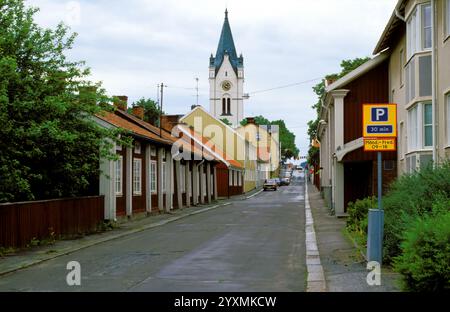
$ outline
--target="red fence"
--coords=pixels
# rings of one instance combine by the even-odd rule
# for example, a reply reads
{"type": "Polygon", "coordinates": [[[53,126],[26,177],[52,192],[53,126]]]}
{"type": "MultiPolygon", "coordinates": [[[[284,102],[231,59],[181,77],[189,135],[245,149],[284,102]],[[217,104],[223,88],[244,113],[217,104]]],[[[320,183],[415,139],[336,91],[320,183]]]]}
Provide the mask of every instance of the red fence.
{"type": "Polygon", "coordinates": [[[65,199],[14,203],[0,204],[0,247],[23,247],[30,243],[33,239],[41,240],[53,236],[57,238],[61,236],[70,236],[95,232],[98,228],[98,226],[104,219],[104,196],[98,196],[96,197],[88,197],[65,199]]]}

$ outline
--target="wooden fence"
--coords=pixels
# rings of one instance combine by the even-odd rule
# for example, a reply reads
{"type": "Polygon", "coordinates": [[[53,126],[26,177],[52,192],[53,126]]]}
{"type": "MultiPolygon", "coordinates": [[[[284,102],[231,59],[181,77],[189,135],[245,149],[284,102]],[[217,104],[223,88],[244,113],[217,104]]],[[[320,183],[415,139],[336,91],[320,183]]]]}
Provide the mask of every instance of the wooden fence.
{"type": "Polygon", "coordinates": [[[104,196],[97,196],[95,197],[87,197],[64,199],[0,204],[0,247],[24,247],[34,239],[41,240],[51,237],[71,236],[90,233],[97,231],[99,225],[104,219],[104,196]]]}

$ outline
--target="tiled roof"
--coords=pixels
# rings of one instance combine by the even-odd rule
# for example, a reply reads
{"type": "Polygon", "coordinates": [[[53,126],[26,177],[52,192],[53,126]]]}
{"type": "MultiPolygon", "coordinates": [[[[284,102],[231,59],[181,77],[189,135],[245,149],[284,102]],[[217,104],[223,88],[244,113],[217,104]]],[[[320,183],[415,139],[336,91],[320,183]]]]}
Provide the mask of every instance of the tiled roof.
{"type": "Polygon", "coordinates": [[[156,142],[166,144],[171,144],[174,142],[160,137],[154,133],[147,130],[134,123],[127,120],[118,115],[111,112],[103,112],[95,115],[100,119],[105,121],[115,126],[131,132],[135,134],[156,142]]]}

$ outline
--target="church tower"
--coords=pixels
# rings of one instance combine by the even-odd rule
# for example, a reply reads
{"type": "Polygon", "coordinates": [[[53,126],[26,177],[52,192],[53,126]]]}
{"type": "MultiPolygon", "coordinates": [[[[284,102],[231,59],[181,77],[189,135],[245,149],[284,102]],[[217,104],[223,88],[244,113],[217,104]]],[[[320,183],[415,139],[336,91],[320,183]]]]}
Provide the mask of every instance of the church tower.
{"type": "Polygon", "coordinates": [[[242,55],[237,56],[236,50],[228,18],[228,12],[226,9],[225,14],[225,18],[215,58],[211,53],[209,69],[210,95],[210,113],[215,117],[219,119],[226,119],[232,123],[233,127],[237,127],[243,119],[243,94],[244,74],[243,59],[242,55]]]}

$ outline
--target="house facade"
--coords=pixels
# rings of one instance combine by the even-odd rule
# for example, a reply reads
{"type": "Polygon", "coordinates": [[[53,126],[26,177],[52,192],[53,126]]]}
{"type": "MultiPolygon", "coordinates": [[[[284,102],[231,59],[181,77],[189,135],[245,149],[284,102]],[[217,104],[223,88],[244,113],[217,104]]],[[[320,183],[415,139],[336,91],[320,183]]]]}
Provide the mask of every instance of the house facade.
{"type": "MultiPolygon", "coordinates": [[[[256,154],[256,147],[244,138],[234,129],[212,115],[200,106],[196,106],[188,113],[179,120],[190,127],[198,134],[208,139],[210,143],[223,152],[228,157],[227,161],[235,161],[239,163],[242,169],[237,176],[243,175],[243,192],[248,192],[258,187],[258,167],[256,154]]],[[[228,175],[229,177],[229,183],[235,184],[233,177],[236,173],[232,173],[228,175]]]]}
{"type": "MultiPolygon", "coordinates": [[[[96,117],[96,121],[102,126],[108,128],[119,128],[125,130],[133,140],[132,147],[118,146],[114,145],[112,152],[117,155],[118,160],[101,159],[100,194],[105,196],[105,219],[114,220],[133,217],[139,214],[156,214],[194,205],[209,203],[217,199],[217,172],[215,168],[219,161],[212,155],[205,153],[191,142],[178,140],[167,131],[156,127],[142,120],[143,112],[138,110],[132,114],[127,113],[126,104],[120,104],[115,111],[99,113],[96,117]],[[179,157],[173,151],[173,145],[182,143],[182,145],[189,146],[191,155],[185,158],[179,157]]],[[[121,97],[122,102],[126,102],[126,97],[121,97]]]]}
{"type": "MultiPolygon", "coordinates": [[[[338,80],[326,86],[326,93],[320,113],[320,121],[318,129],[318,137],[320,141],[320,169],[319,173],[321,186],[329,205],[338,217],[346,216],[348,203],[363,198],[377,195],[377,154],[372,152],[365,152],[363,146],[363,131],[362,118],[363,104],[373,104],[388,103],[389,99],[388,78],[388,55],[380,54],[357,69],[338,80]]],[[[384,191],[396,177],[397,154],[393,152],[383,152],[383,177],[384,191]]]]}
{"type": "Polygon", "coordinates": [[[389,54],[389,77],[390,101],[398,104],[398,170],[399,174],[411,173],[427,166],[432,162],[438,164],[450,158],[450,0],[435,0],[431,1],[409,0],[400,0],[397,4],[393,13],[374,51],[375,55],[384,50],[389,54]]]}

